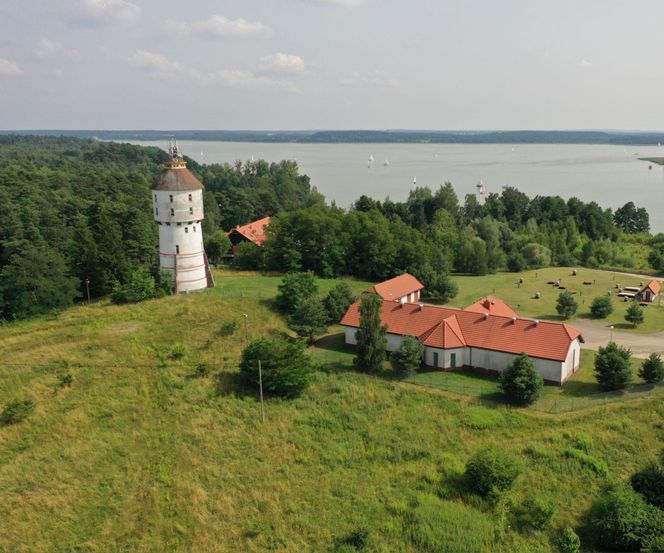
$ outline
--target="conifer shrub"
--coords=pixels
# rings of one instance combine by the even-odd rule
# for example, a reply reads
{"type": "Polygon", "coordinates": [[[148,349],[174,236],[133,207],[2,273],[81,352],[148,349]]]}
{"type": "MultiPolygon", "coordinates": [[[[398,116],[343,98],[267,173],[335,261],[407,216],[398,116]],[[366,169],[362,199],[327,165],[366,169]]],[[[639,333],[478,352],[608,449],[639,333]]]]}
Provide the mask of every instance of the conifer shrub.
{"type": "Polygon", "coordinates": [[[594,318],[602,319],[608,317],[613,311],[613,305],[609,296],[600,296],[593,299],[590,309],[590,311],[594,318]]]}
{"type": "Polygon", "coordinates": [[[664,380],[664,363],[659,355],[653,352],[643,363],[638,372],[638,375],[646,382],[650,384],[656,384],[664,380]]]}
{"type": "Polygon", "coordinates": [[[507,401],[515,405],[526,406],[531,404],[539,398],[543,385],[543,378],[535,368],[533,363],[527,354],[523,353],[518,357],[501,373],[499,384],[504,394],[507,401]]]}
{"type": "Polygon", "coordinates": [[[391,354],[390,361],[396,374],[405,378],[414,374],[421,365],[424,352],[424,347],[418,340],[410,336],[406,336],[403,340],[398,350],[391,354]]]}
{"type": "Polygon", "coordinates": [[[630,482],[634,490],[642,495],[648,503],[660,509],[664,509],[664,464],[653,462],[634,474],[631,478],[630,482]]]}
{"type": "Polygon", "coordinates": [[[594,372],[598,383],[602,389],[609,391],[623,389],[630,383],[632,377],[631,362],[631,350],[618,345],[613,341],[608,343],[606,347],[599,347],[594,363],[595,367],[594,372]]]}
{"type": "Polygon", "coordinates": [[[501,450],[487,448],[479,451],[473,455],[467,463],[464,475],[468,488],[482,496],[497,495],[510,489],[514,482],[521,472],[521,467],[513,456],[501,450]]]}
{"type": "Polygon", "coordinates": [[[292,342],[282,337],[259,337],[243,350],[240,366],[240,374],[244,384],[256,390],[259,390],[259,360],[261,363],[263,390],[266,395],[287,398],[295,398],[300,396],[309,385],[314,369],[312,362],[305,352],[305,345],[302,341],[292,342]]]}
{"type": "Polygon", "coordinates": [[[35,403],[30,399],[20,399],[16,398],[6,403],[2,413],[0,413],[0,423],[3,425],[10,425],[19,423],[25,420],[31,414],[35,407],[35,403]]]}
{"type": "Polygon", "coordinates": [[[580,553],[581,542],[579,537],[571,527],[565,527],[557,537],[555,543],[560,553],[580,553]]]}

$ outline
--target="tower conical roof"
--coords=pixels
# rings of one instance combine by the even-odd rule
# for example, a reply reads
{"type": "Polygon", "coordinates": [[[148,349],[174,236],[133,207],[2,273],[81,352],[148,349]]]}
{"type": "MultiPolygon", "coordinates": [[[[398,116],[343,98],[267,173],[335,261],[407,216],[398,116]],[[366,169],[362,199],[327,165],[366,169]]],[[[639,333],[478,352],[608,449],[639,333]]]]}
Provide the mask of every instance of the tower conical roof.
{"type": "Polygon", "coordinates": [[[172,140],[169,149],[170,158],[165,164],[165,169],[159,176],[152,190],[167,191],[180,191],[199,190],[204,188],[203,185],[197,177],[186,168],[186,162],[181,155],[178,148],[177,142],[172,140]]]}

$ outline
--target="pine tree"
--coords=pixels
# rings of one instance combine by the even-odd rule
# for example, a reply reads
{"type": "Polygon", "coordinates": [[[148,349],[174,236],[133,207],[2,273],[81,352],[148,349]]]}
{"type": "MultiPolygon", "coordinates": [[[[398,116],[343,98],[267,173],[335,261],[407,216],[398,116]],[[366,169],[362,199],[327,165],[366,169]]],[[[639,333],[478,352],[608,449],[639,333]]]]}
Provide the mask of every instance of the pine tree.
{"type": "Polygon", "coordinates": [[[360,327],[356,333],[357,347],[357,352],[354,363],[359,369],[368,372],[379,372],[386,357],[387,340],[385,336],[387,328],[381,321],[381,314],[382,300],[378,295],[370,293],[363,296],[359,309],[360,315],[360,327]]]}
{"type": "Polygon", "coordinates": [[[632,375],[631,368],[631,350],[618,345],[614,342],[610,342],[604,347],[600,347],[595,358],[595,372],[596,378],[600,386],[606,390],[617,390],[625,388],[631,380],[632,375]]]}
{"type": "Polygon", "coordinates": [[[557,300],[556,309],[559,315],[560,315],[566,319],[568,319],[573,316],[576,312],[578,308],[578,303],[570,292],[566,291],[560,293],[557,300]]]}
{"type": "Polygon", "coordinates": [[[625,320],[633,324],[635,328],[640,324],[644,323],[644,310],[639,304],[634,302],[627,309],[625,316],[624,315],[625,320]]]}

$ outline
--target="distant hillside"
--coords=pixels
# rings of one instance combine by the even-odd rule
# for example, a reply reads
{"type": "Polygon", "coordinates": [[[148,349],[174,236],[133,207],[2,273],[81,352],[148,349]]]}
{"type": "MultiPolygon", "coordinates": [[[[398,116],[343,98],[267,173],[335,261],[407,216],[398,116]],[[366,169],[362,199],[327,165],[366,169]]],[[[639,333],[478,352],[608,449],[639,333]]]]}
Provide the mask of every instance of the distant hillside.
{"type": "Polygon", "coordinates": [[[597,144],[630,145],[656,145],[664,142],[664,132],[642,132],[538,130],[500,131],[446,131],[424,130],[334,130],[284,131],[174,130],[19,130],[15,131],[0,131],[0,134],[13,134],[63,136],[83,138],[97,138],[103,140],[164,140],[175,135],[182,140],[254,142],[335,143],[431,143],[476,144],[507,143],[516,144],[597,144]]]}

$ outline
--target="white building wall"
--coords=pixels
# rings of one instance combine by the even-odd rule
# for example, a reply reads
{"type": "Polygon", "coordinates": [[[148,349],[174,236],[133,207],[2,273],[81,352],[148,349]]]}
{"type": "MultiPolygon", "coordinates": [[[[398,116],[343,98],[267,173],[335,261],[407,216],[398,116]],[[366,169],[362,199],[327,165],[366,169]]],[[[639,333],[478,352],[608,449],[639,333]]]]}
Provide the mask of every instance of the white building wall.
{"type": "Polygon", "coordinates": [[[577,371],[580,365],[580,342],[577,338],[570,346],[566,359],[562,367],[562,382],[566,381],[573,374],[577,371]]]}
{"type": "MultiPolygon", "coordinates": [[[[469,352],[468,363],[469,366],[486,369],[492,371],[501,372],[518,357],[518,355],[509,353],[475,348],[468,348],[473,350],[469,352]]],[[[530,357],[536,369],[542,376],[546,380],[560,383],[562,376],[562,363],[558,361],[548,360],[530,357]]]]}
{"type": "MultiPolygon", "coordinates": [[[[387,344],[387,351],[394,351],[398,350],[402,342],[404,337],[400,335],[392,334],[386,334],[387,344]]],[[[355,335],[358,329],[353,327],[348,327],[348,325],[345,329],[345,343],[351,345],[357,345],[357,340],[355,335]]]]}
{"type": "Polygon", "coordinates": [[[467,359],[468,348],[447,349],[447,350],[429,347],[425,347],[425,364],[428,366],[444,369],[452,369],[451,357],[453,353],[456,354],[456,359],[455,368],[460,368],[468,364],[467,359]],[[438,365],[436,366],[434,362],[434,353],[438,353],[438,365]]]}
{"type": "Polygon", "coordinates": [[[347,325],[345,328],[345,343],[349,345],[356,345],[357,341],[355,335],[357,331],[357,329],[353,327],[349,327],[347,325]]]}
{"type": "Polygon", "coordinates": [[[160,268],[171,273],[175,283],[177,278],[177,292],[188,292],[207,288],[207,279],[205,263],[202,228],[201,223],[203,219],[203,201],[202,190],[184,191],[160,191],[152,190],[154,215],[159,227],[160,268]],[[177,268],[174,266],[177,258],[177,268]]]}

